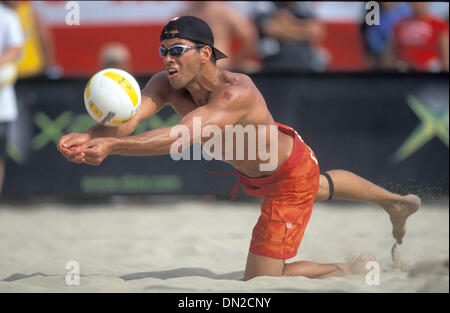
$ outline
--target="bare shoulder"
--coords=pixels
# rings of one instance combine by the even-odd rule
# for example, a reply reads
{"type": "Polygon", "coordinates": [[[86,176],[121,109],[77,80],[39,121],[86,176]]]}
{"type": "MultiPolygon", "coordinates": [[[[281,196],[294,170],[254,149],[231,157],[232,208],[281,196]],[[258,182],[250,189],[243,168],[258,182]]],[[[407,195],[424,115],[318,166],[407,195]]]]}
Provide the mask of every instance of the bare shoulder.
{"type": "Polygon", "coordinates": [[[177,102],[181,99],[186,98],[186,89],[175,89],[170,85],[167,71],[162,71],[153,75],[147,84],[143,91],[143,96],[153,96],[153,97],[157,96],[162,99],[168,102],[174,101],[177,102]]]}
{"type": "Polygon", "coordinates": [[[166,71],[162,71],[153,75],[148,82],[142,92],[143,96],[167,96],[169,93],[171,88],[167,77],[167,73],[166,71]]]}
{"type": "Polygon", "coordinates": [[[246,105],[251,104],[254,97],[255,92],[255,88],[256,88],[251,80],[247,75],[238,73],[227,72],[224,73],[224,82],[222,85],[215,89],[211,96],[212,99],[224,100],[220,102],[232,102],[237,104],[246,105]]]}

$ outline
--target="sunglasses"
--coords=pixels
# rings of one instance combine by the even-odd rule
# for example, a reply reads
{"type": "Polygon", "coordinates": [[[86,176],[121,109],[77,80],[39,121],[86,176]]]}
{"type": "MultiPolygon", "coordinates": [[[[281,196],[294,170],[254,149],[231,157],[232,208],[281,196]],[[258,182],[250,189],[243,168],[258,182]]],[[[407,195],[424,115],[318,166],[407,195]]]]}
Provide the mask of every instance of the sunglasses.
{"type": "Polygon", "coordinates": [[[159,47],[159,54],[161,57],[165,57],[167,54],[168,53],[172,56],[178,56],[183,54],[188,50],[194,48],[200,48],[206,46],[204,45],[187,46],[185,45],[175,45],[169,48],[166,48],[162,46],[159,47]]]}

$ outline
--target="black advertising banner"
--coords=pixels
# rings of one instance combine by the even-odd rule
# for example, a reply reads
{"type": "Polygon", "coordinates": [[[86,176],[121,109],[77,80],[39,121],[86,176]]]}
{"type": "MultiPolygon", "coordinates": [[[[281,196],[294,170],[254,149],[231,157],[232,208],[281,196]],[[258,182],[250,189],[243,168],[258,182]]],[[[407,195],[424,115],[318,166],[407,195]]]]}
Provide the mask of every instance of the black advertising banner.
{"type": "MultiPolygon", "coordinates": [[[[234,184],[233,176],[207,174],[207,171],[233,172],[232,168],[223,162],[198,160],[183,160],[175,161],[169,156],[143,157],[132,157],[110,156],[98,167],[70,163],[57,151],[56,144],[62,135],[72,132],[83,132],[96,123],[87,113],[84,106],[83,94],[88,78],[78,80],[72,79],[51,81],[43,79],[23,80],[16,85],[16,92],[20,108],[20,117],[13,129],[11,136],[14,140],[8,145],[9,159],[8,161],[3,194],[13,196],[43,195],[78,196],[128,194],[210,194],[228,196],[234,184]]],[[[174,125],[180,118],[169,106],[136,128],[135,135],[152,129],[174,125]]],[[[141,88],[146,84],[148,78],[138,80],[141,88]]]]}
{"type": "Polygon", "coordinates": [[[348,74],[297,76],[271,76],[270,80],[264,77],[255,77],[255,82],[264,92],[270,110],[277,121],[283,122],[295,128],[316,154],[322,171],[333,169],[343,169],[353,171],[359,175],[396,192],[416,192],[420,194],[437,194],[448,193],[448,177],[449,155],[448,137],[449,131],[449,102],[448,75],[418,74],[407,75],[397,74],[348,74]]]}
{"type": "MultiPolygon", "coordinates": [[[[448,75],[434,74],[302,74],[272,74],[252,74],[253,81],[261,91],[275,120],[295,128],[317,156],[321,170],[346,169],[396,192],[416,192],[424,196],[448,194],[448,175],[449,153],[448,140],[449,104],[448,75]]],[[[78,196],[128,194],[183,194],[228,196],[237,178],[230,175],[207,174],[207,172],[234,172],[232,167],[220,161],[194,160],[174,161],[170,156],[144,157],[109,156],[99,167],[73,164],[65,160],[56,149],[56,143],[63,134],[84,131],[94,124],[83,105],[83,90],[88,79],[74,79],[48,80],[43,77],[18,81],[16,90],[21,116],[10,131],[6,176],[3,194],[11,196],[45,195],[78,196]]],[[[175,125],[180,117],[168,107],[139,126],[135,134],[157,128],[175,125]]],[[[147,77],[137,79],[142,89],[146,85],[147,77]]],[[[239,192],[237,199],[243,198],[243,192],[239,192]]]]}

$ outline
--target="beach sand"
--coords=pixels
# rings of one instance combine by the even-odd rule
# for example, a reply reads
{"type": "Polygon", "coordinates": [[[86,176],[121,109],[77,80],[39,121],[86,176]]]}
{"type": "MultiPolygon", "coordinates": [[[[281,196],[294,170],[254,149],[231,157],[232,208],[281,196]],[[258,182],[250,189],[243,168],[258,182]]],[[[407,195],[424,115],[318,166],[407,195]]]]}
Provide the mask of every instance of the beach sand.
{"type": "Polygon", "coordinates": [[[392,262],[391,249],[394,243],[390,221],[386,212],[371,205],[327,204],[317,204],[296,257],[287,261],[306,260],[324,263],[345,262],[365,251],[373,252],[380,266],[379,285],[366,284],[366,275],[355,275],[315,280],[302,277],[258,277],[246,282],[242,280],[252,229],[259,215],[258,203],[251,203],[205,202],[188,200],[153,204],[91,205],[79,206],[51,204],[30,206],[0,205],[0,292],[199,292],[203,293],[218,292],[282,292],[449,292],[449,272],[440,264],[449,257],[449,206],[425,205],[408,220],[406,237],[396,252],[408,268],[396,268],[392,262]],[[70,261],[77,261],[80,271],[80,285],[66,285],[66,275],[71,269],[65,266],[70,261]]]}

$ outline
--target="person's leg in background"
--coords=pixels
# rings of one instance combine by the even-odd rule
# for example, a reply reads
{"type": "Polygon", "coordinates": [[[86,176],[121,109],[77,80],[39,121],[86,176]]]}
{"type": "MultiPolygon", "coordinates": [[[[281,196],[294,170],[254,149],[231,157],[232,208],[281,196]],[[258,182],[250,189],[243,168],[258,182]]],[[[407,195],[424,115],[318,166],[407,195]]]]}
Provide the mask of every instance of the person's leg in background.
{"type": "Polygon", "coordinates": [[[3,182],[4,180],[5,168],[4,161],[2,157],[0,157],[0,197],[2,193],[3,182]]]}
{"type": "Polygon", "coordinates": [[[5,173],[5,166],[6,154],[7,134],[7,130],[8,124],[6,123],[1,123],[0,121],[0,195],[1,197],[3,185],[5,173]]]}

